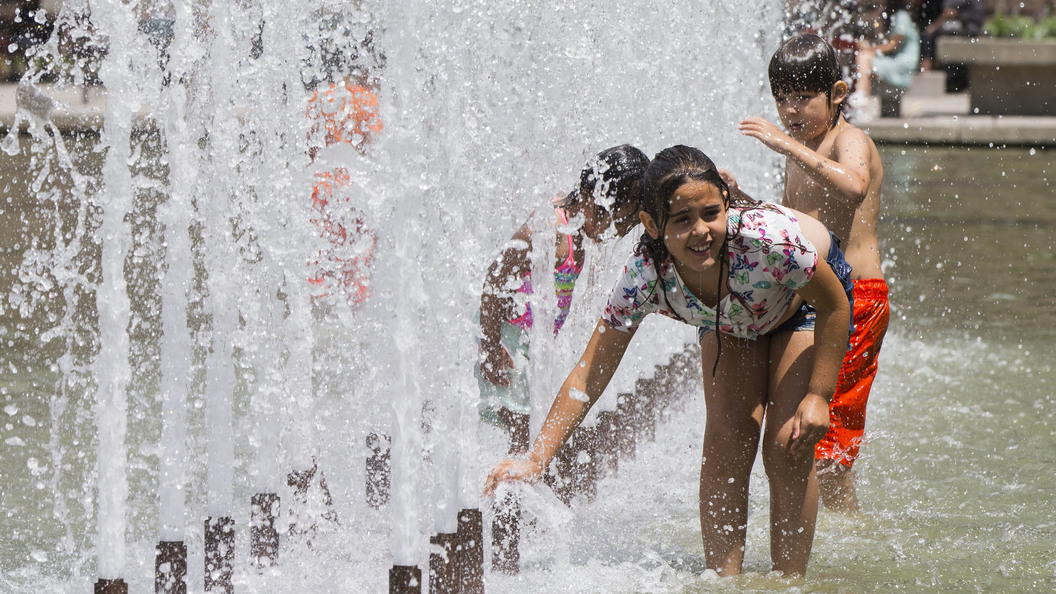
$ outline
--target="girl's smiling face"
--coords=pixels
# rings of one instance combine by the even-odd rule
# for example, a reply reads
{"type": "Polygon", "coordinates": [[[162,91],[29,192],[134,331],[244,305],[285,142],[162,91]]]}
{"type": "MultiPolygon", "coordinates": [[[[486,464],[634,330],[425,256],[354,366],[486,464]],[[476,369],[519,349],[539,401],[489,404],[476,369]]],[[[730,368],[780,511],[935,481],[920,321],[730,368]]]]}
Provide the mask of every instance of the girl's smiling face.
{"type": "MultiPolygon", "coordinates": [[[[692,273],[700,273],[711,269],[718,263],[722,246],[726,236],[727,212],[720,189],[709,181],[689,180],[681,185],[671,197],[669,205],[669,217],[663,231],[663,241],[675,264],[676,269],[683,278],[692,273]]],[[[642,221],[650,235],[657,239],[660,235],[660,231],[655,221],[647,214],[642,212],[642,221]]]]}

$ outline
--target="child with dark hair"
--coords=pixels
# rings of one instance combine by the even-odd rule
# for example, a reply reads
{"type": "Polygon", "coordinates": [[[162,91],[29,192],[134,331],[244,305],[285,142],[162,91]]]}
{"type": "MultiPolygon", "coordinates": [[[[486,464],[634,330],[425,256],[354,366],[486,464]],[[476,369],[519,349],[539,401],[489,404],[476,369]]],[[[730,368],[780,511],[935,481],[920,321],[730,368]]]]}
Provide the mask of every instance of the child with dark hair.
{"type": "Polygon", "coordinates": [[[873,141],[860,129],[847,122],[840,111],[848,93],[847,84],[840,79],[834,51],[824,40],[812,34],[791,39],[774,54],[769,67],[771,90],[787,133],[761,117],[748,117],[739,124],[740,131],[786,157],[783,204],[821,220],[843,243],[847,261],[851,266],[854,285],[853,335],[839,375],[839,385],[830,407],[831,428],[817,447],[816,452],[821,497],[828,508],[854,512],[858,507],[852,465],[857,457],[864,432],[866,403],[877,368],[877,359],[889,320],[888,289],[881,270],[877,235],[883,167],[873,141]]]}
{"type": "Polygon", "coordinates": [[[823,95],[832,112],[829,127],[836,125],[843,113],[843,101],[846,97],[847,86],[842,80],[842,74],[835,49],[818,36],[813,34],[805,34],[796,37],[785,43],[772,58],[768,66],[768,73],[772,94],[778,102],[779,110],[782,101],[806,95],[823,95]]]}
{"type": "Polygon", "coordinates": [[[659,153],[650,164],[645,179],[645,200],[640,217],[646,231],[634,249],[581,358],[562,385],[528,457],[503,461],[489,473],[484,494],[491,494],[502,481],[536,481],[608,385],[642,320],[654,312],[698,327],[707,410],[700,475],[699,511],[707,566],[723,576],[740,574],[745,555],[750,470],[760,449],[771,489],[770,542],[773,569],[792,576],[805,573],[812,545],[817,507],[817,486],[812,456],[815,444],[828,429],[828,407],[847,340],[850,307],[842,275],[848,272],[836,243],[824,226],[813,218],[776,205],[757,202],[731,190],[711,160],[698,149],[676,145],[659,153]],[[808,317],[800,306],[804,300],[817,309],[808,317]]]}
{"type": "MultiPolygon", "coordinates": [[[[533,241],[530,225],[527,221],[511,239],[508,245],[489,268],[481,301],[480,364],[476,370],[481,392],[481,416],[502,424],[510,433],[510,454],[522,454],[528,450],[530,404],[528,390],[529,369],[528,360],[529,332],[533,324],[532,310],[524,298],[533,291],[530,272],[533,241]]],[[[583,239],[588,238],[596,242],[613,237],[624,237],[637,223],[642,194],[642,181],[648,162],[647,156],[635,147],[626,144],[603,150],[581,170],[577,188],[553,205],[556,228],[554,286],[559,312],[554,321],[555,336],[563,325],[570,309],[574,287],[585,260],[583,239]]]]}
{"type": "MultiPolygon", "coordinates": [[[[312,13],[311,18],[318,28],[315,36],[306,39],[309,57],[302,64],[301,75],[304,86],[309,92],[306,115],[310,122],[308,137],[308,154],[313,161],[329,147],[345,145],[363,154],[382,131],[377,78],[385,60],[374,48],[372,31],[341,12],[321,9],[312,13]]],[[[372,295],[373,252],[376,242],[375,232],[354,204],[351,191],[353,181],[350,172],[341,165],[315,172],[311,197],[313,214],[312,221],[328,246],[309,261],[309,281],[316,305],[329,307],[339,303],[338,295],[355,308],[372,295]]]]}

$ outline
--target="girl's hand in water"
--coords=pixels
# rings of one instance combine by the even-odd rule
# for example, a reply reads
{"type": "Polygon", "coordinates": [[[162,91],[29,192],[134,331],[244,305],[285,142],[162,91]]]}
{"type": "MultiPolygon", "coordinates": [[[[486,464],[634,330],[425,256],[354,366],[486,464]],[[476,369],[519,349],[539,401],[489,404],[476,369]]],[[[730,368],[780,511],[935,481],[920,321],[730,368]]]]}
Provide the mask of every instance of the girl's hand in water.
{"type": "Polygon", "coordinates": [[[501,344],[483,340],[480,344],[480,373],[483,378],[490,383],[497,386],[506,387],[510,385],[508,370],[513,369],[514,365],[513,359],[501,344]]]}
{"type": "Polygon", "coordinates": [[[768,120],[758,117],[749,117],[742,121],[738,127],[742,134],[751,137],[755,138],[776,152],[787,155],[787,151],[797,142],[794,139],[768,120]]]}
{"type": "Polygon", "coordinates": [[[527,459],[508,459],[501,462],[492,469],[486,480],[483,493],[484,497],[493,495],[495,490],[501,482],[514,481],[533,483],[541,477],[543,469],[533,458],[527,459]]]}
{"type": "Polygon", "coordinates": [[[801,402],[793,418],[792,432],[790,443],[790,453],[794,456],[809,454],[813,456],[815,445],[828,433],[829,423],[829,403],[825,398],[817,394],[809,393],[801,402]]]}

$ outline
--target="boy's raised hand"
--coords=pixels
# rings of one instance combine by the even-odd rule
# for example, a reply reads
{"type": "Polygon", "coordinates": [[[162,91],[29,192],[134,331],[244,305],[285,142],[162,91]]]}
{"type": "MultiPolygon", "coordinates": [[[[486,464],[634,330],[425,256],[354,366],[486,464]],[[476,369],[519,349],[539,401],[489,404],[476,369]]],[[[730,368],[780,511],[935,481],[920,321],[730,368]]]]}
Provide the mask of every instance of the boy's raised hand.
{"type": "Polygon", "coordinates": [[[774,124],[761,117],[748,117],[740,122],[738,128],[744,135],[755,138],[776,152],[786,155],[793,145],[798,144],[794,139],[774,124]]]}
{"type": "Polygon", "coordinates": [[[737,197],[750,200],[746,193],[741,190],[737,181],[733,174],[727,170],[720,168],[718,171],[720,176],[727,184],[730,190],[732,197],[737,197]]]}

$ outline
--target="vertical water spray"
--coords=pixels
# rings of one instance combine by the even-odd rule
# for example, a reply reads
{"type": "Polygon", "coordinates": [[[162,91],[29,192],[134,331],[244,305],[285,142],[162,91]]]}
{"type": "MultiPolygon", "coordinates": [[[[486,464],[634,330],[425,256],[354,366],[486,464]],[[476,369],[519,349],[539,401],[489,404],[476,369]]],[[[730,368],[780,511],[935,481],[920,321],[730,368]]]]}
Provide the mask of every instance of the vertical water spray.
{"type": "MultiPolygon", "coordinates": [[[[195,283],[190,229],[194,221],[190,191],[195,177],[194,158],[188,149],[187,122],[179,116],[187,111],[188,96],[181,84],[172,84],[172,70],[166,65],[165,75],[169,82],[160,94],[156,114],[170,156],[169,167],[168,200],[158,207],[159,220],[165,228],[165,268],[161,279],[162,291],[162,322],[160,395],[162,410],[161,447],[159,453],[159,540],[175,542],[184,540],[187,467],[187,412],[190,386],[189,375],[193,360],[193,347],[188,320],[188,295],[195,283]]],[[[157,50],[167,56],[169,48],[182,55],[182,48],[188,44],[188,30],[174,30],[173,42],[166,48],[157,50]]]]}
{"type": "MultiPolygon", "coordinates": [[[[423,229],[416,228],[417,210],[422,205],[414,183],[408,180],[395,186],[386,206],[390,219],[408,224],[409,230],[403,237],[382,236],[376,265],[387,272],[379,277],[377,285],[379,298],[399,298],[403,304],[392,315],[389,351],[393,379],[388,388],[391,392],[391,460],[392,476],[390,500],[392,527],[393,574],[390,578],[390,589],[395,581],[411,587],[415,581],[421,583],[421,572],[418,566],[421,555],[419,492],[422,443],[420,428],[423,397],[419,380],[421,364],[416,346],[420,341],[417,324],[423,311],[424,287],[420,262],[422,243],[409,238],[424,236],[423,229]]],[[[388,6],[386,35],[391,36],[389,64],[383,89],[392,100],[386,145],[410,163],[421,159],[413,128],[421,116],[421,98],[417,86],[415,32],[422,22],[407,3],[393,3],[388,6]]]]}
{"type": "Polygon", "coordinates": [[[125,261],[131,245],[131,234],[125,219],[131,209],[133,188],[129,166],[132,156],[130,144],[133,114],[137,111],[134,86],[130,84],[127,68],[132,59],[133,37],[136,29],[131,6],[117,3],[97,7],[93,15],[98,25],[110,34],[110,50],[100,69],[100,79],[110,92],[100,143],[108,148],[103,171],[107,184],[98,198],[103,215],[100,228],[102,276],[96,299],[99,316],[100,349],[94,369],[97,380],[96,407],[98,435],[98,537],[97,555],[99,580],[116,580],[124,577],[125,563],[126,509],[128,493],[126,464],[127,404],[127,388],[130,374],[128,329],[130,309],[125,276],[125,261]]]}
{"type": "MultiPolygon", "coordinates": [[[[288,472],[319,466],[336,475],[346,469],[324,458],[347,438],[358,445],[380,408],[392,428],[391,556],[394,564],[420,565],[430,531],[455,533],[457,508],[477,508],[482,455],[475,443],[477,393],[471,370],[476,355],[473,318],[486,262],[535,205],[542,213],[553,194],[568,191],[586,157],[607,146],[630,141],[649,152],[672,141],[724,146],[736,132],[721,128],[744,108],[717,101],[725,90],[712,83],[737,69],[703,50],[683,51],[669,40],[715,35],[721,26],[698,17],[693,25],[669,22],[665,9],[539,7],[525,1],[487,6],[461,2],[429,7],[411,2],[345,4],[320,0],[308,4],[196,1],[173,2],[173,38],[160,73],[157,54],[138,30],[135,8],[163,4],[145,2],[94,6],[93,21],[111,39],[103,73],[110,97],[102,140],[107,148],[102,204],[104,284],[99,291],[102,351],[93,370],[102,394],[119,394],[128,383],[127,292],[119,283],[130,241],[123,217],[140,181],[128,172],[135,152],[128,144],[140,98],[150,97],[168,168],[167,197],[157,211],[165,236],[162,287],[159,396],[136,394],[132,400],[159,406],[163,418],[157,471],[159,537],[182,539],[187,526],[199,531],[204,513],[235,518],[243,493],[276,492],[288,472]],[[311,165],[305,151],[304,45],[316,34],[315,8],[343,9],[373,35],[387,58],[380,75],[385,131],[367,152],[333,150],[311,165]],[[376,235],[374,296],[352,315],[313,315],[305,262],[322,246],[308,202],[312,172],[336,165],[347,167],[355,184],[349,192],[376,235]],[[331,378],[340,358],[319,348],[319,322],[340,326],[334,333],[370,354],[372,368],[331,378]],[[345,417],[355,436],[321,432],[323,413],[345,417]],[[316,405],[328,390],[344,392],[335,412],[316,405]],[[141,80],[159,75],[168,82],[159,92],[147,93],[141,80]],[[421,434],[423,408],[433,411],[428,444],[421,434]],[[369,385],[340,383],[344,377],[368,377],[369,385]],[[192,379],[207,375],[205,391],[192,379]]],[[[100,408],[99,494],[100,576],[120,572],[124,551],[101,540],[125,542],[130,529],[114,519],[124,486],[109,477],[128,473],[121,418],[146,412],[111,398],[100,408]]],[[[552,336],[552,246],[543,241],[535,259],[537,330],[533,339],[541,410],[566,370],[572,332],[555,342],[552,336]]],[[[347,508],[360,513],[361,487],[342,494],[347,508]]],[[[136,462],[150,458],[153,443],[137,443],[136,462]]],[[[549,219],[538,216],[536,232],[553,233],[549,219]]],[[[62,373],[76,372],[76,361],[62,359],[62,373]]],[[[152,510],[135,509],[130,518],[151,518],[152,510]]],[[[762,160],[749,153],[743,168],[762,160]]],[[[311,570],[280,565],[276,572],[311,570]]]]}
{"type": "MultiPolygon", "coordinates": [[[[161,327],[159,396],[161,407],[161,431],[159,447],[158,509],[159,523],[157,552],[155,563],[155,591],[160,592],[179,592],[186,588],[188,556],[186,526],[186,512],[189,482],[188,411],[191,406],[191,372],[194,360],[193,328],[189,323],[190,295],[196,286],[191,228],[195,223],[192,201],[196,161],[191,137],[194,127],[189,126],[184,114],[193,113],[193,94],[188,93],[181,79],[186,67],[181,60],[173,61],[173,54],[182,58],[194,39],[186,4],[179,3],[179,17],[169,21],[173,38],[167,38],[164,28],[152,41],[157,54],[159,91],[154,107],[154,116],[168,154],[167,200],[158,206],[158,219],[164,229],[164,269],[161,275],[161,327]]],[[[171,17],[177,17],[177,10],[173,7],[171,17]]]]}

